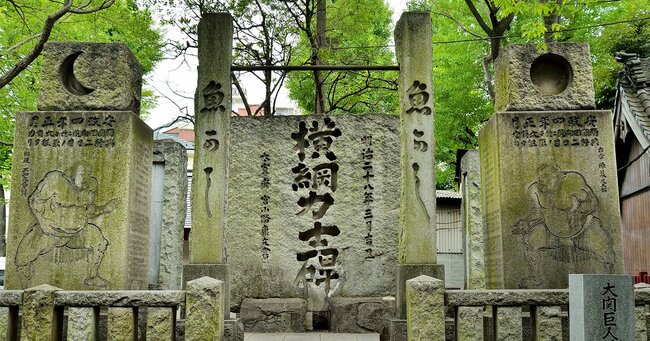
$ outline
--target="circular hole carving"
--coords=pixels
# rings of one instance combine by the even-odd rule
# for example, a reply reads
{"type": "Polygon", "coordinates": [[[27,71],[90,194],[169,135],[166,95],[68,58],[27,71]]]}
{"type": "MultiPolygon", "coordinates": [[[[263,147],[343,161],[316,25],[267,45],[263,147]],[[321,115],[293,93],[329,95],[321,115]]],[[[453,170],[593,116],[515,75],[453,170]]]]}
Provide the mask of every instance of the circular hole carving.
{"type": "Polygon", "coordinates": [[[565,58],[556,54],[548,53],[537,57],[531,65],[530,74],[531,79],[536,88],[544,94],[555,95],[562,93],[570,85],[573,76],[571,66],[565,58]]]}

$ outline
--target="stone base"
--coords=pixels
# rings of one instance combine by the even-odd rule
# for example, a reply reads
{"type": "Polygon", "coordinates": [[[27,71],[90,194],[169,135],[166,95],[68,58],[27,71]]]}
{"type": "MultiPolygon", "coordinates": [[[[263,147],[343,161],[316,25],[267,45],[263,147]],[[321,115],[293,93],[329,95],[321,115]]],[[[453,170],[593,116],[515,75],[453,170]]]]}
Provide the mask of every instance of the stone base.
{"type": "Polygon", "coordinates": [[[397,281],[396,286],[396,313],[397,318],[406,319],[406,281],[421,275],[426,275],[444,281],[445,276],[444,271],[444,266],[437,264],[398,264],[396,270],[396,277],[397,281]]]}
{"type": "Polygon", "coordinates": [[[387,298],[376,297],[356,298],[335,297],[330,299],[329,307],[330,315],[330,331],[333,333],[379,333],[387,327],[388,318],[393,317],[395,313],[395,301],[393,297],[387,298]]]}
{"type": "Polygon", "coordinates": [[[241,318],[232,318],[224,320],[224,341],[244,341],[244,326],[243,322],[241,318]]]}
{"type": "Polygon", "coordinates": [[[307,304],[305,300],[297,298],[271,298],[267,299],[244,299],[241,306],[240,315],[244,325],[244,329],[248,332],[304,332],[306,328],[305,320],[307,312],[307,304]]]}
{"type": "Polygon", "coordinates": [[[206,276],[225,282],[224,283],[224,316],[230,316],[230,282],[229,269],[227,264],[187,264],[183,266],[182,287],[186,290],[186,282],[206,276]]]}
{"type": "Polygon", "coordinates": [[[407,341],[407,319],[402,319],[388,318],[385,322],[386,326],[380,335],[380,341],[407,341]]]}

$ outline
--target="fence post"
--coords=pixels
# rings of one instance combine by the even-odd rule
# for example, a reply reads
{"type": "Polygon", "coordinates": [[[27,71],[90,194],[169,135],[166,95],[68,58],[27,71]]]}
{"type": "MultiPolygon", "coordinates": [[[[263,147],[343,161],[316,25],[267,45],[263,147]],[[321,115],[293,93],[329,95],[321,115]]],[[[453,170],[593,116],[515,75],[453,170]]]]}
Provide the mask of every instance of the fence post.
{"type": "Polygon", "coordinates": [[[22,319],[21,340],[57,340],[61,339],[62,333],[62,309],[56,309],[54,304],[56,292],[62,290],[50,285],[44,284],[24,290],[22,298],[22,319]]]}
{"type": "Polygon", "coordinates": [[[67,340],[72,341],[82,341],[80,340],[92,341],[97,339],[97,335],[99,320],[99,307],[68,307],[67,340]]]}
{"type": "Polygon", "coordinates": [[[204,277],[187,282],[186,291],[186,303],[185,340],[201,340],[220,341],[223,339],[224,327],[224,315],[223,311],[224,299],[224,282],[208,277],[204,277]]]}
{"type": "Polygon", "coordinates": [[[406,281],[406,293],[407,299],[406,303],[407,315],[407,337],[409,341],[445,341],[445,336],[444,281],[427,276],[422,275],[406,281]]]}

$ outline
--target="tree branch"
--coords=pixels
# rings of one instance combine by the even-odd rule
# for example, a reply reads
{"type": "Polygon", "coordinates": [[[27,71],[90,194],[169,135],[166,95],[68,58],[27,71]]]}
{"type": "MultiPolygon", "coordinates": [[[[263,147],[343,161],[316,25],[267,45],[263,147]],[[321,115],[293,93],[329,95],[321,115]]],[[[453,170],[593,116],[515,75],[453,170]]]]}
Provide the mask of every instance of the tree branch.
{"type": "Polygon", "coordinates": [[[486,23],[476,8],[472,0],[465,0],[465,2],[470,10],[475,19],[479,25],[483,30],[483,31],[489,35],[491,35],[493,31],[486,23]]]}

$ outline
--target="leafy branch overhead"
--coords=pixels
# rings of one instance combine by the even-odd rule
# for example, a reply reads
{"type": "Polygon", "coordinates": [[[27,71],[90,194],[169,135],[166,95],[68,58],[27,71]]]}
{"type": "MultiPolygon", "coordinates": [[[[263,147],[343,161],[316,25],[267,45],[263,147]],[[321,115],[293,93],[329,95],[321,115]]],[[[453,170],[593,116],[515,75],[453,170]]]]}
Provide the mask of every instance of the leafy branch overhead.
{"type": "MultiPolygon", "coordinates": [[[[4,72],[0,78],[0,88],[2,88],[14,79],[34,61],[41,53],[45,44],[50,38],[53,29],[56,23],[67,15],[79,14],[78,15],[94,13],[109,8],[114,4],[115,0],[104,0],[98,3],[92,1],[79,3],[76,3],[72,0],[64,0],[60,7],[51,13],[45,18],[41,31],[26,38],[8,49],[2,54],[11,53],[17,50],[17,48],[27,43],[32,40],[36,40],[36,42],[28,53],[23,56],[9,71],[4,72]]],[[[28,24],[25,12],[25,7],[30,7],[29,2],[25,3],[19,0],[7,0],[11,5],[20,18],[23,23],[28,27],[28,24]]]]}

